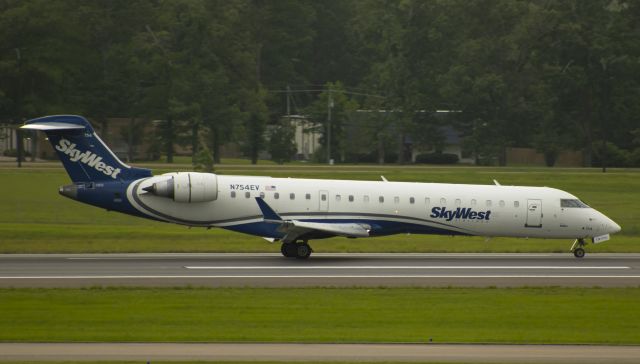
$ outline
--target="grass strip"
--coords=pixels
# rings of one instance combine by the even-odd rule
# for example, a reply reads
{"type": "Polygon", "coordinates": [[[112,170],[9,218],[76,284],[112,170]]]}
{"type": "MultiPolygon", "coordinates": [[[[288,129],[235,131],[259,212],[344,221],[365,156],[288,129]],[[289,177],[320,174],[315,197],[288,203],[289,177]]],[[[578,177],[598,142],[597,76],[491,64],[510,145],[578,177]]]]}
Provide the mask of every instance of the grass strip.
{"type": "MultiPolygon", "coordinates": [[[[84,364],[143,364],[148,362],[147,361],[136,361],[0,361],[3,364],[84,364]]],[[[367,362],[357,361],[353,362],[337,361],[284,361],[280,362],[276,361],[259,361],[260,364],[322,364],[353,364],[372,363],[371,361],[367,362]]],[[[186,361],[164,360],[161,363],[201,364],[256,364],[256,361],[186,361]]],[[[436,364],[459,364],[472,363],[470,362],[453,362],[449,361],[443,362],[438,362],[426,361],[423,363],[436,364]]],[[[389,362],[375,361],[376,364],[392,364],[399,363],[405,364],[408,362],[389,362]]],[[[412,364],[421,364],[421,362],[417,362],[411,361],[412,364]]],[[[149,363],[156,363],[160,361],[152,361],[149,363]]],[[[504,362],[500,362],[500,364],[509,364],[504,362]]],[[[492,364],[485,362],[481,362],[485,364],[492,364]]],[[[522,362],[518,362],[518,364],[522,364],[522,362]]]]}
{"type": "Polygon", "coordinates": [[[482,289],[478,288],[351,288],[102,288],[80,289],[0,289],[0,341],[11,342],[268,342],[411,342],[464,343],[640,344],[640,316],[636,313],[640,298],[640,288],[572,288],[547,287],[543,288],[482,289]]]}

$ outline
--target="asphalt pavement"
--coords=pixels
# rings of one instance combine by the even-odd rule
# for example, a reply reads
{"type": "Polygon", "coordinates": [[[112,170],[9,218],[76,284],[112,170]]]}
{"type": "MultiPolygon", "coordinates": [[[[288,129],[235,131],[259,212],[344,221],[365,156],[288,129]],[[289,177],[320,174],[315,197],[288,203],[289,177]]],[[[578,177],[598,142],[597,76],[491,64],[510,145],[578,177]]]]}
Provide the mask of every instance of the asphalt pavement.
{"type": "Polygon", "coordinates": [[[438,344],[292,344],[270,343],[261,344],[221,343],[214,344],[182,343],[0,343],[0,361],[78,361],[133,360],[141,362],[168,361],[317,361],[378,362],[447,362],[504,363],[639,363],[640,347],[634,346],[541,345],[479,345],[457,344],[446,345],[438,344]]]}
{"type": "Polygon", "coordinates": [[[173,286],[186,285],[219,287],[239,286],[274,287],[334,286],[529,286],[535,285],[620,287],[640,286],[640,254],[591,254],[582,259],[574,258],[570,253],[558,254],[315,254],[308,260],[285,258],[278,254],[224,254],[53,254],[31,255],[12,254],[0,255],[0,287],[79,287],[96,285],[143,286],[173,286]]]}

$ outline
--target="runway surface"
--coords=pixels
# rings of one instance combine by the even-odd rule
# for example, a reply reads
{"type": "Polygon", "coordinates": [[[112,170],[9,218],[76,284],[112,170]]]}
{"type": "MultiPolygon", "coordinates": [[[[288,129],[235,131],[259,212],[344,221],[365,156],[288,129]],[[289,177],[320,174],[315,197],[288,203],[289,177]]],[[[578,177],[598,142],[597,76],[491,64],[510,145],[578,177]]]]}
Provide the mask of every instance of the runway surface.
{"type": "Polygon", "coordinates": [[[183,360],[242,361],[377,361],[464,362],[491,363],[637,363],[640,356],[640,347],[628,346],[535,345],[472,345],[402,344],[209,344],[147,343],[134,344],[118,343],[76,343],[72,344],[28,343],[0,343],[0,361],[47,361],[78,360],[83,361],[98,360],[175,361],[183,360]]]}
{"type": "Polygon", "coordinates": [[[622,287],[627,286],[640,286],[640,254],[591,254],[581,260],[568,254],[315,254],[308,260],[285,258],[277,254],[146,254],[48,255],[0,255],[0,287],[78,287],[94,285],[157,286],[193,285],[198,286],[251,286],[274,287],[329,286],[511,286],[537,285],[622,287]]]}

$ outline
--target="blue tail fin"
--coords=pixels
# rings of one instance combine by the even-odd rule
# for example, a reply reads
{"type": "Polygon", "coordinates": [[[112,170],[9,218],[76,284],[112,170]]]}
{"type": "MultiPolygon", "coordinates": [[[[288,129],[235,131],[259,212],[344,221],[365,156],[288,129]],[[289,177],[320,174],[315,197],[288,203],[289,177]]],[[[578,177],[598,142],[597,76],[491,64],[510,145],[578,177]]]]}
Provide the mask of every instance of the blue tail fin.
{"type": "Polygon", "coordinates": [[[147,169],[130,167],[122,162],[117,157],[104,143],[98,136],[88,121],[81,116],[69,115],[62,115],[58,116],[48,116],[30,120],[21,128],[44,131],[63,164],[72,181],[76,182],[101,181],[132,180],[151,176],[151,171],[147,169]]]}

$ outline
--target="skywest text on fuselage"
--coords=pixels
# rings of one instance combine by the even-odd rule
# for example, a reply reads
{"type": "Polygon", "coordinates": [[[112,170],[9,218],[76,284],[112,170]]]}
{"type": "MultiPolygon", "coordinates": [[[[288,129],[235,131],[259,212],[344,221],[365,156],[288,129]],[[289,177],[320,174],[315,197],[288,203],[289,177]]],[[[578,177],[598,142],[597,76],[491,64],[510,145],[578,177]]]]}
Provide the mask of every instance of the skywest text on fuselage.
{"type": "Polygon", "coordinates": [[[447,220],[445,221],[450,221],[454,219],[487,220],[490,220],[491,211],[482,211],[478,212],[470,208],[456,208],[456,210],[447,210],[446,207],[433,207],[431,211],[430,217],[435,218],[442,218],[447,220]]]}

